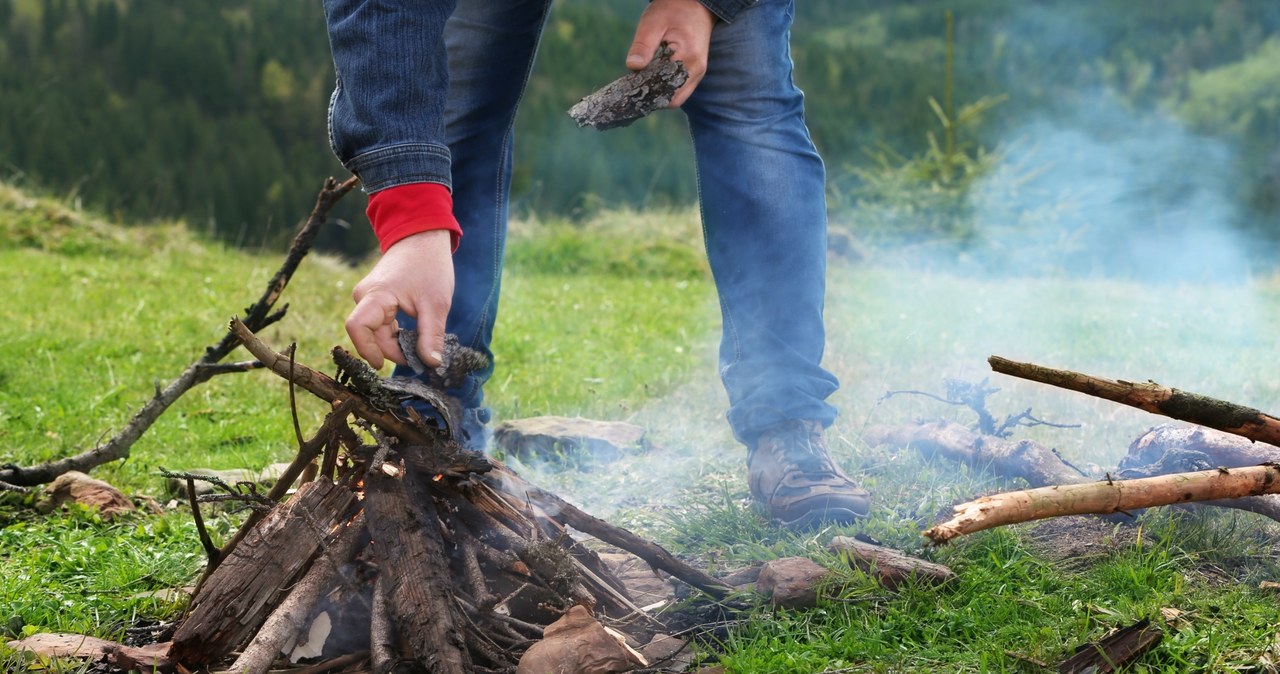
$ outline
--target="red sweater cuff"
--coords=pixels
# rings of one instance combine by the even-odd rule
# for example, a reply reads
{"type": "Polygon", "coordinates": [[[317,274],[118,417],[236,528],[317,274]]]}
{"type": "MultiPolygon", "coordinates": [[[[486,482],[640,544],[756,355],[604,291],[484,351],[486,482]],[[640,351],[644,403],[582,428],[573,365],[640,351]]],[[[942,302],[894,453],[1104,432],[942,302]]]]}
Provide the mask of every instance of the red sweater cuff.
{"type": "Polygon", "coordinates": [[[452,197],[447,187],[437,183],[415,183],[388,188],[374,193],[369,198],[366,212],[384,254],[395,243],[411,235],[426,231],[443,229],[451,231],[452,247],[456,252],[462,232],[452,212],[452,197]]]}

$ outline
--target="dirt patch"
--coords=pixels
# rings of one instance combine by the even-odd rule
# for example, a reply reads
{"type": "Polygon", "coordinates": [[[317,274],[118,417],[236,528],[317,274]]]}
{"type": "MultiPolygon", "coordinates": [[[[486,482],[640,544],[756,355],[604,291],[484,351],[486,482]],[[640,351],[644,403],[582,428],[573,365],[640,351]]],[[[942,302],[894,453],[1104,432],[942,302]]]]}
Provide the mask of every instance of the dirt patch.
{"type": "Polygon", "coordinates": [[[1131,523],[1086,516],[1074,516],[1050,519],[1030,530],[1029,547],[1037,554],[1067,570],[1080,570],[1111,558],[1116,552],[1134,545],[1138,535],[1138,527],[1131,523]]]}

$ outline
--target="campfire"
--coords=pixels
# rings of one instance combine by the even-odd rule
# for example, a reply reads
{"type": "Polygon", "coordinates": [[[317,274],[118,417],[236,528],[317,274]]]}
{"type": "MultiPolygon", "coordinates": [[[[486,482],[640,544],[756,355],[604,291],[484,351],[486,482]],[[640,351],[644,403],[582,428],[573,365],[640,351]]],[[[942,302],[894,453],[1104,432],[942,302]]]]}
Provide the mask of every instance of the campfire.
{"type": "MultiPolygon", "coordinates": [[[[413,662],[432,672],[515,671],[521,660],[555,648],[558,621],[607,636],[586,657],[617,660],[629,669],[648,663],[626,643],[646,644],[665,627],[653,608],[636,605],[622,581],[573,531],[590,534],[717,598],[729,593],[728,585],[684,563],[659,546],[591,516],[554,495],[534,487],[496,461],[464,449],[453,437],[453,414],[440,391],[423,385],[418,391],[392,385],[339,347],[334,350],[341,382],[271,349],[237,320],[231,328],[250,352],[271,370],[334,405],[314,438],[306,442],[279,486],[305,480],[289,500],[253,516],[209,565],[173,638],[167,659],[189,669],[221,666],[237,652],[229,672],[266,672],[284,651],[346,661],[367,657],[373,671],[393,671],[399,662],[413,662]],[[441,419],[435,424],[398,405],[407,396],[437,404],[441,419]],[[322,635],[342,636],[334,640],[344,652],[334,652],[322,635]],[[308,632],[325,644],[296,643],[308,632]]],[[[457,364],[476,360],[454,344],[447,351],[440,377],[458,376],[457,364]]]]}

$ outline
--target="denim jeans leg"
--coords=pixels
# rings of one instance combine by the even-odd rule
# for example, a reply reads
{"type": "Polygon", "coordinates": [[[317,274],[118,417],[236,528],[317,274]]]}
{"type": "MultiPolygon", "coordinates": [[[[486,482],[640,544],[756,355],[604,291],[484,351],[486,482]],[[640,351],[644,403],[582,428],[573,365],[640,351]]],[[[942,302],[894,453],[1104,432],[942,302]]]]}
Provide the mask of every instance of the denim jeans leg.
{"type": "MultiPolygon", "coordinates": [[[[450,84],[445,113],[445,131],[452,159],[454,212],[464,233],[454,257],[455,291],[445,330],[458,336],[461,343],[494,358],[490,346],[497,314],[508,211],[514,118],[530,72],[551,0],[468,0],[460,2],[445,27],[450,84]]],[[[462,427],[472,448],[482,449],[489,412],[484,406],[483,386],[493,372],[493,366],[469,376],[465,384],[449,393],[460,399],[466,412],[462,427]]]]}
{"type": "Polygon", "coordinates": [[[794,5],[791,0],[765,0],[742,11],[732,23],[718,25],[713,33],[707,74],[685,106],[694,146],[705,240],[722,310],[721,377],[730,399],[729,421],[738,440],[749,444],[766,428],[789,419],[815,420],[829,426],[837,410],[824,401],[839,387],[836,377],[821,367],[825,341],[823,317],[826,268],[826,235],[825,170],[804,123],[803,95],[793,82],[789,42],[794,5]]]}

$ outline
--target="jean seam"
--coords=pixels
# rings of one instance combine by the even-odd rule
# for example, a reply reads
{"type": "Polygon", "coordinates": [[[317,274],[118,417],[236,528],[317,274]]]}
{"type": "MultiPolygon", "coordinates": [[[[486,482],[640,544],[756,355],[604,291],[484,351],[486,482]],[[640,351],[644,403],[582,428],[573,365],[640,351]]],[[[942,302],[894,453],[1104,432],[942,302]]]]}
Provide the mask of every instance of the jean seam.
{"type": "MultiPolygon", "coordinates": [[[[492,227],[496,229],[503,226],[501,214],[503,207],[503,189],[508,155],[511,145],[517,112],[525,94],[535,61],[541,44],[542,34],[549,16],[551,0],[545,0],[543,4],[541,23],[533,51],[528,58],[518,95],[511,109],[499,154],[500,159],[496,173],[495,196],[492,227]]],[[[498,294],[496,282],[481,308],[481,323],[471,346],[478,346],[482,336],[491,328],[489,324],[490,309],[498,294]]],[[[496,277],[500,277],[502,270],[502,246],[499,237],[494,236],[491,261],[496,277]]]]}
{"type": "MultiPolygon", "coordinates": [[[[729,304],[725,300],[722,290],[722,284],[717,280],[715,284],[719,303],[722,310],[722,319],[724,323],[722,330],[732,344],[732,359],[727,363],[722,363],[718,371],[722,381],[728,369],[740,361],[742,351],[738,331],[729,304]]],[[[706,206],[702,194],[701,167],[695,159],[695,183],[697,190],[700,217],[704,246],[709,257],[711,244],[707,228],[706,206]]],[[[698,141],[693,129],[694,124],[690,123],[688,128],[691,141],[696,159],[698,141]]]]}

